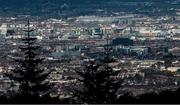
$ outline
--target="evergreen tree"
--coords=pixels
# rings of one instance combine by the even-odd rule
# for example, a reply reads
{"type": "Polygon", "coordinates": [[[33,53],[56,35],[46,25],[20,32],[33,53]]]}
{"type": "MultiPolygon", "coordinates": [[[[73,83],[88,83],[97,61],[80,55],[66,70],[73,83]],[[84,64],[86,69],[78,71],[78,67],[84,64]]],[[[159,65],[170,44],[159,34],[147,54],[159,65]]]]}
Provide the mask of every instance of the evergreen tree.
{"type": "Polygon", "coordinates": [[[172,63],[175,57],[172,53],[169,53],[163,56],[165,68],[167,69],[168,67],[172,67],[173,66],[172,63]]]}
{"type": "Polygon", "coordinates": [[[110,47],[109,49],[108,39],[107,41],[107,45],[105,48],[105,57],[102,58],[105,58],[98,63],[96,62],[99,60],[97,60],[92,61],[91,59],[87,65],[86,64],[83,70],[77,71],[75,72],[79,75],[78,82],[79,80],[79,84],[76,84],[80,87],[75,87],[77,88],[73,89],[73,95],[75,99],[78,103],[99,104],[103,104],[110,103],[108,104],[115,103],[116,103],[117,95],[117,93],[121,85],[122,80],[115,77],[118,77],[119,71],[114,71],[109,65],[109,63],[115,62],[114,61],[110,56],[111,51],[112,51],[110,47]],[[82,86],[82,87],[80,86],[81,84],[82,86]]]}
{"type": "Polygon", "coordinates": [[[40,50],[40,46],[35,42],[37,42],[36,38],[31,35],[31,34],[33,31],[34,30],[30,29],[30,22],[28,21],[27,29],[23,31],[28,34],[26,35],[24,35],[21,39],[22,45],[19,46],[20,51],[19,54],[21,54],[21,57],[14,57],[14,59],[17,64],[15,67],[16,68],[10,71],[10,72],[6,74],[10,79],[19,84],[18,94],[15,97],[15,98],[20,97],[22,102],[28,103],[31,102],[33,103],[33,99],[36,100],[36,98],[40,98],[40,96],[46,96],[52,90],[52,86],[54,86],[47,81],[47,79],[48,75],[52,72],[48,70],[44,70],[42,66],[39,64],[41,64],[43,60],[38,54],[40,50]],[[34,98],[32,99],[26,99],[28,98],[34,98]],[[31,100],[28,102],[26,101],[31,100]]]}

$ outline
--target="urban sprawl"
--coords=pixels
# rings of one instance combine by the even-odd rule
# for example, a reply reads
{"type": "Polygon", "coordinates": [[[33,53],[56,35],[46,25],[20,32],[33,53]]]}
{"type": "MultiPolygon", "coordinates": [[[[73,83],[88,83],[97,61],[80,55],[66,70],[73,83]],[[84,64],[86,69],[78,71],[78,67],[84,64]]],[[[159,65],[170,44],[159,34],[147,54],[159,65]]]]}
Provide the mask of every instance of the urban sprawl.
{"type": "MultiPolygon", "coordinates": [[[[104,52],[104,48],[107,44],[107,39],[112,50],[111,56],[115,59],[115,62],[109,64],[114,69],[112,70],[120,71],[118,77],[124,79],[119,94],[120,95],[131,90],[134,96],[149,92],[159,92],[163,90],[170,89],[174,90],[178,88],[180,84],[180,18],[180,10],[177,10],[175,16],[162,16],[150,17],[138,14],[116,13],[116,16],[85,16],[71,17],[64,19],[57,19],[53,18],[45,19],[36,19],[34,18],[30,19],[30,27],[34,29],[33,35],[38,39],[38,44],[42,45],[43,51],[40,56],[44,57],[44,62],[43,64],[44,68],[53,70],[48,79],[51,83],[56,83],[55,87],[59,87],[58,91],[52,92],[51,97],[59,96],[62,98],[69,97],[68,91],[66,92],[68,86],[77,81],[77,80],[72,77],[76,76],[74,69],[78,70],[80,68],[90,59],[99,59],[104,52]]],[[[0,94],[10,91],[17,90],[16,86],[12,87],[11,81],[6,77],[3,74],[14,67],[14,63],[11,58],[18,55],[18,46],[21,44],[18,40],[25,34],[23,30],[27,25],[27,19],[22,16],[21,19],[14,17],[5,18],[0,18],[0,83],[0,94]]]]}

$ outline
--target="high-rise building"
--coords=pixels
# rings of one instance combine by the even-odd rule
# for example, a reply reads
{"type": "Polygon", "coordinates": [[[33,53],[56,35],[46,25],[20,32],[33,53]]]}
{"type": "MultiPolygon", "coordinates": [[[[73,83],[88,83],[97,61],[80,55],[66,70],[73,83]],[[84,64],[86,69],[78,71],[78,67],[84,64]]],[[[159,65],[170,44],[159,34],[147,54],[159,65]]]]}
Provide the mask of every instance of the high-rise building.
{"type": "Polygon", "coordinates": [[[2,24],[0,28],[0,34],[5,36],[7,33],[7,24],[2,24]]]}

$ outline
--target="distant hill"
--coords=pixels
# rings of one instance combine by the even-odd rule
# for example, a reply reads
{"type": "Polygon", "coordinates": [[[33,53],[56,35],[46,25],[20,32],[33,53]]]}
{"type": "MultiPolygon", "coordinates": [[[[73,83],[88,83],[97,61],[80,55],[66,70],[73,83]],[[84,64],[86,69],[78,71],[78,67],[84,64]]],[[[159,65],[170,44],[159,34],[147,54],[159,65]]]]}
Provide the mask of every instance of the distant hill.
{"type": "Polygon", "coordinates": [[[96,9],[102,9],[108,11],[106,12],[112,11],[116,11],[135,12],[140,12],[138,11],[134,11],[140,9],[144,9],[145,11],[150,10],[154,8],[163,8],[165,9],[174,7],[177,8],[180,6],[178,0],[0,0],[0,16],[11,16],[24,15],[45,16],[75,16],[80,15],[99,14],[96,9]],[[143,4],[143,2],[146,2],[146,4],[143,4]],[[172,4],[172,2],[175,2],[175,4],[172,4]],[[150,4],[150,5],[148,4],[149,2],[150,4]]]}

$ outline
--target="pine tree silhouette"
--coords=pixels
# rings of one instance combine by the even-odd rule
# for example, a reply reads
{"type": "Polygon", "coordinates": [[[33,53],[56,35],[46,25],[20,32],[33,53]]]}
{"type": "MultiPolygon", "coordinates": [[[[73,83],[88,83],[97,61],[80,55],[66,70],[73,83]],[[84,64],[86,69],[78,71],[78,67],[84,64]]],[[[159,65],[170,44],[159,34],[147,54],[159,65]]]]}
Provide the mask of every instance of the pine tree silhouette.
{"type": "Polygon", "coordinates": [[[15,69],[6,74],[10,79],[19,84],[19,90],[17,95],[16,96],[14,101],[20,101],[27,103],[35,103],[32,101],[38,101],[38,99],[36,99],[49,94],[48,93],[52,90],[52,86],[54,86],[51,84],[46,80],[51,71],[45,70],[39,65],[42,63],[43,59],[38,56],[38,51],[40,48],[40,46],[36,44],[36,38],[31,36],[31,34],[33,31],[34,30],[30,29],[30,22],[28,21],[27,29],[25,30],[24,31],[28,34],[21,38],[21,41],[23,44],[19,46],[20,52],[18,53],[22,54],[21,57],[16,57],[13,59],[19,65],[16,65],[15,69]],[[18,100],[17,99],[18,97],[20,99],[18,100]]]}
{"type": "Polygon", "coordinates": [[[103,60],[100,60],[100,63],[97,63],[97,60],[91,61],[93,60],[89,60],[89,63],[86,65],[85,66],[83,70],[79,71],[76,70],[76,72],[79,76],[78,81],[80,82],[80,86],[82,83],[82,87],[79,86],[79,84],[77,85],[80,87],[73,89],[73,95],[77,103],[97,104],[104,104],[109,103],[107,104],[116,103],[117,97],[117,93],[119,88],[120,88],[122,80],[115,77],[117,77],[119,73],[119,71],[114,71],[109,65],[110,62],[111,64],[114,60],[110,57],[111,48],[109,48],[108,39],[107,41],[107,45],[105,48],[105,56],[103,60]]]}
{"type": "Polygon", "coordinates": [[[163,56],[165,68],[167,69],[167,68],[172,66],[172,62],[175,57],[172,53],[169,53],[163,56]]]}

